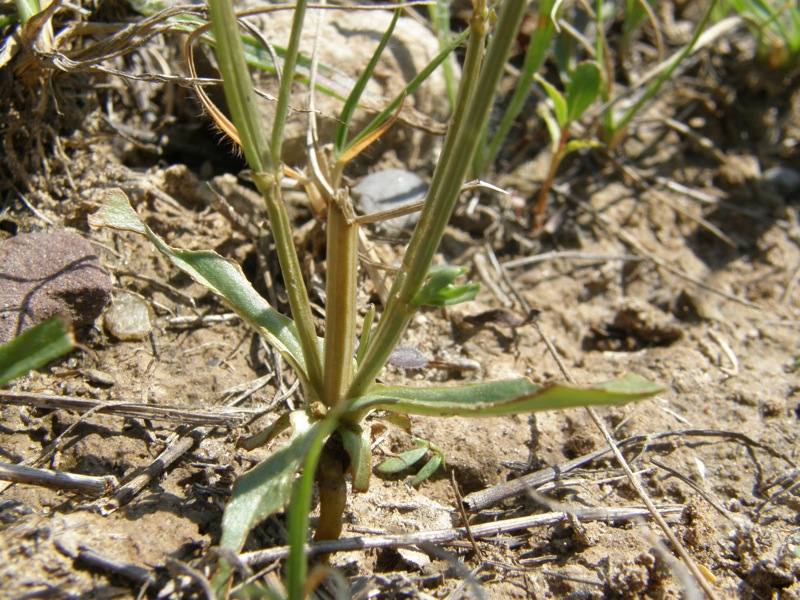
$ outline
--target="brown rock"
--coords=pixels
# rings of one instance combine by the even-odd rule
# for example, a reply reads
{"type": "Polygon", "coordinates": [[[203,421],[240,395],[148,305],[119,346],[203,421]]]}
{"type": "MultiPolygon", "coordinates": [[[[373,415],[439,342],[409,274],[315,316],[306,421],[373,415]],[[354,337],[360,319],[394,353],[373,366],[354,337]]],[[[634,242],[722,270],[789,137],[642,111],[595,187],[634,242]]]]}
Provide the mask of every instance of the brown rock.
{"type": "Polygon", "coordinates": [[[0,343],[4,343],[56,313],[69,318],[76,327],[91,323],[100,315],[110,296],[111,284],[109,276],[100,264],[90,245],[80,235],[63,232],[21,234],[0,242],[0,343]]]}

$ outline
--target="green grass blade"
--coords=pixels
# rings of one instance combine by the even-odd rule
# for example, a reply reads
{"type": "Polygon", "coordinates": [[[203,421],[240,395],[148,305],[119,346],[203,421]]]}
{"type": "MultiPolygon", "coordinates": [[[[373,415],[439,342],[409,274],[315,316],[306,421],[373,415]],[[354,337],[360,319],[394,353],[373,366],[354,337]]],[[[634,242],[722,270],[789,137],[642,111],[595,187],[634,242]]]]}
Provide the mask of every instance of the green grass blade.
{"type": "MultiPolygon", "coordinates": [[[[440,51],[444,51],[450,43],[451,39],[450,19],[449,15],[450,11],[451,0],[438,0],[433,4],[429,5],[429,16],[438,40],[440,51]]],[[[446,88],[451,111],[454,108],[457,91],[457,84],[454,63],[450,60],[446,60],[443,64],[446,88]]]]}
{"type": "Polygon", "coordinates": [[[60,316],[54,316],[39,324],[0,347],[0,386],[46,364],[73,349],[74,343],[71,328],[66,320],[60,316]]]}
{"type": "Polygon", "coordinates": [[[696,26],[694,34],[689,43],[671,59],[669,65],[648,88],[644,94],[626,111],[618,121],[613,124],[613,128],[607,136],[609,140],[609,146],[613,148],[618,140],[620,133],[634,116],[642,109],[644,105],[652,99],[664,83],[669,80],[674,72],[687,56],[691,54],[700,38],[718,0],[712,0],[700,22],[696,26]]]}
{"type": "Polygon", "coordinates": [[[394,31],[397,22],[403,9],[399,8],[394,11],[392,21],[380,41],[368,64],[354,86],[343,107],[334,137],[334,161],[343,153],[346,146],[350,123],[363,93],[394,31]]]}
{"type": "Polygon", "coordinates": [[[304,0],[297,0],[294,11],[291,33],[284,60],[279,92],[271,135],[271,145],[276,163],[281,161],[281,151],[290,98],[295,69],[298,59],[304,19],[308,2],[304,0]]]}
{"type": "Polygon", "coordinates": [[[383,410],[396,413],[436,416],[482,417],[600,405],[624,403],[649,397],[662,392],[664,388],[635,375],[628,375],[619,379],[589,387],[582,388],[561,384],[540,387],[525,379],[510,380],[453,387],[434,387],[416,388],[376,385],[363,397],[354,400],[350,408],[352,412],[383,410]]]}
{"type": "Polygon", "coordinates": [[[308,384],[305,362],[297,330],[293,321],[273,309],[253,288],[237,264],[211,251],[186,251],[172,248],[144,224],[131,206],[127,196],[119,189],[109,191],[106,203],[99,211],[89,217],[89,224],[94,228],[105,227],[128,231],[147,236],[160,252],[166,256],[177,267],[217,295],[233,308],[239,315],[267,339],[298,372],[303,380],[304,385],[308,384]]]}
{"type": "Polygon", "coordinates": [[[348,149],[358,144],[359,142],[381,126],[395,111],[407,95],[413,94],[416,90],[430,75],[469,35],[469,29],[457,37],[441,52],[415,77],[408,84],[401,93],[396,96],[389,105],[374,118],[365,128],[360,131],[358,135],[351,140],[340,154],[346,154],[348,149]]]}

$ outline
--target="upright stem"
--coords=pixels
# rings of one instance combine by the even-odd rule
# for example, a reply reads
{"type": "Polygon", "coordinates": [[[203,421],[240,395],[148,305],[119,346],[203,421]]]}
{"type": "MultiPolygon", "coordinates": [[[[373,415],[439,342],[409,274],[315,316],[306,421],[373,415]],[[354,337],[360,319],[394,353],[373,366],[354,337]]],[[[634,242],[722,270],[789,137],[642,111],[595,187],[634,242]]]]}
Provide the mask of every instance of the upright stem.
{"type": "Polygon", "coordinates": [[[358,226],[355,220],[352,206],[345,190],[340,190],[328,206],[327,231],[327,250],[326,317],[325,321],[323,402],[328,406],[338,405],[343,398],[352,380],[354,360],[357,275],[358,226]]]}
{"type": "Polygon", "coordinates": [[[422,286],[453,210],[472,158],[481,136],[482,125],[488,117],[509,50],[514,41],[527,5],[526,0],[509,0],[503,4],[486,60],[482,61],[489,18],[484,2],[478,2],[470,23],[470,35],[456,107],[440,160],[435,171],[426,203],[412,237],[401,268],[390,291],[386,309],[348,393],[348,397],[362,396],[372,384],[405,330],[415,310],[411,302],[422,286]]]}
{"type": "Polygon", "coordinates": [[[294,245],[291,225],[280,194],[279,183],[265,173],[254,173],[253,178],[257,187],[265,199],[270,228],[275,239],[278,256],[293,318],[297,326],[308,370],[308,377],[312,387],[317,393],[321,393],[323,377],[320,350],[309,299],[296,249],[294,245]]]}

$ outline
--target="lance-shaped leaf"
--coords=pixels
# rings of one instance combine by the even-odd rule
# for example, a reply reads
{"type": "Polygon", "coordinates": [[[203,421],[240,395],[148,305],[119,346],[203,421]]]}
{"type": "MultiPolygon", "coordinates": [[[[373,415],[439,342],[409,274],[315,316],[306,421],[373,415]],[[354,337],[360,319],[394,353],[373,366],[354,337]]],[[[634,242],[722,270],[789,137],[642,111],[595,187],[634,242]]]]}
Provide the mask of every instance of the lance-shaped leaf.
{"type": "Polygon", "coordinates": [[[454,387],[439,386],[415,388],[394,386],[374,385],[365,396],[354,399],[350,407],[351,412],[378,410],[416,415],[479,417],[502,415],[600,405],[624,403],[656,395],[665,389],[636,375],[630,374],[616,380],[584,388],[563,384],[539,386],[524,378],[454,387]]]}
{"type": "Polygon", "coordinates": [[[175,249],[168,245],[144,223],[133,209],[125,193],[119,189],[113,189],[108,194],[106,204],[96,213],[89,217],[89,225],[95,228],[105,227],[137,233],[148,237],[161,253],[168,257],[174,265],[189,275],[196,281],[216,294],[276,348],[297,371],[306,386],[307,380],[305,361],[294,322],[276,311],[257,293],[244,275],[239,265],[211,251],[192,251],[175,249]]]}
{"type": "Polygon", "coordinates": [[[405,470],[412,466],[423,458],[428,452],[427,446],[407,451],[397,456],[388,459],[377,466],[376,470],[381,473],[386,474],[394,474],[405,470]]]}
{"type": "Polygon", "coordinates": [[[440,454],[434,454],[426,463],[413,479],[411,483],[412,486],[416,487],[431,477],[444,463],[444,457],[440,454]]]}
{"type": "Polygon", "coordinates": [[[553,112],[560,128],[565,127],[568,123],[568,113],[567,102],[562,94],[551,84],[538,74],[534,74],[534,80],[536,81],[543,87],[553,104],[553,112]]]}
{"type": "Polygon", "coordinates": [[[25,332],[6,344],[0,346],[0,386],[8,382],[46,364],[52,360],[72,350],[74,343],[71,328],[65,319],[60,316],[54,316],[25,332]]]}

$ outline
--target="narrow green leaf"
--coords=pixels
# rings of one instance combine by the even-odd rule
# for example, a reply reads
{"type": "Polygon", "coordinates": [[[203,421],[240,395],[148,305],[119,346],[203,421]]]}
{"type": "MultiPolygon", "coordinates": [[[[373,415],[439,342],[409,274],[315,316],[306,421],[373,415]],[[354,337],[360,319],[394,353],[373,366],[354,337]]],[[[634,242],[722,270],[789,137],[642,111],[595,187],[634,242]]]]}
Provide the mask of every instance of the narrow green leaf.
{"type": "Polygon", "coordinates": [[[557,153],[561,142],[561,129],[551,109],[548,105],[542,103],[537,106],[537,112],[546,124],[551,140],[551,148],[554,155],[557,153]]]}
{"type": "Polygon", "coordinates": [[[600,68],[596,63],[587,61],[579,64],[572,73],[570,80],[566,87],[567,117],[567,122],[570,123],[578,120],[586,110],[596,99],[599,93],[602,79],[600,68]]]}
{"type": "Polygon", "coordinates": [[[238,478],[233,488],[232,496],[225,509],[222,522],[223,532],[220,546],[234,552],[240,551],[250,531],[256,524],[282,509],[288,504],[291,494],[295,475],[300,469],[320,427],[319,423],[304,431],[296,431],[291,442],[277,451],[258,465],[238,478]]]}
{"type": "Polygon", "coordinates": [[[427,446],[410,450],[392,458],[388,459],[377,466],[376,470],[384,474],[393,474],[398,473],[412,466],[426,455],[428,451],[427,446]]]}
{"type": "Polygon", "coordinates": [[[291,413],[285,412],[276,419],[271,425],[257,433],[237,441],[237,446],[246,450],[252,450],[267,444],[290,426],[291,422],[291,413]]]}
{"type": "Polygon", "coordinates": [[[370,429],[357,425],[345,426],[339,428],[345,450],[348,454],[350,459],[350,467],[352,474],[352,487],[354,492],[368,492],[371,473],[372,455],[370,429]]]}
{"type": "Polygon", "coordinates": [[[394,31],[397,22],[403,9],[399,8],[394,11],[392,21],[380,41],[368,64],[354,86],[342,110],[334,138],[334,145],[336,156],[341,155],[346,146],[348,132],[351,121],[363,93],[377,65],[380,58],[394,31]]]}
{"type": "Polygon", "coordinates": [[[480,288],[479,284],[470,283],[461,285],[452,285],[456,278],[466,273],[467,269],[463,267],[456,267],[441,266],[431,268],[429,272],[430,277],[413,299],[411,303],[413,307],[428,306],[443,306],[456,304],[474,299],[480,288]]]}
{"type": "Polygon", "coordinates": [[[44,365],[58,357],[70,351],[74,346],[74,342],[71,328],[66,320],[60,316],[54,316],[37,325],[0,347],[0,387],[10,381],[44,365]]]}
{"type": "Polygon", "coordinates": [[[426,463],[413,479],[411,485],[415,487],[419,485],[431,477],[440,467],[444,461],[441,454],[435,454],[426,463]]]}
{"type": "Polygon", "coordinates": [[[567,103],[564,97],[554,86],[549,83],[542,77],[535,73],[534,78],[543,88],[553,103],[553,111],[560,128],[565,126],[568,123],[567,118],[567,103]]]}
{"type": "Polygon", "coordinates": [[[357,145],[364,138],[368,136],[379,127],[393,114],[395,110],[403,101],[406,96],[413,94],[416,90],[431,74],[468,36],[470,30],[466,30],[456,38],[425,67],[378,115],[348,143],[347,147],[340,153],[345,155],[350,148],[357,145]]]}
{"type": "Polygon", "coordinates": [[[541,387],[524,378],[454,387],[428,387],[420,388],[374,385],[365,396],[352,400],[350,411],[355,413],[373,410],[382,410],[416,415],[479,417],[622,403],[638,400],[658,394],[665,389],[636,375],[630,374],[619,379],[589,387],[581,388],[564,384],[555,384],[541,387]]]}
{"type": "Polygon", "coordinates": [[[211,251],[190,251],[175,249],[169,246],[142,221],[133,209],[125,193],[118,188],[108,192],[106,204],[96,213],[89,217],[89,225],[94,228],[106,227],[137,233],[148,237],[161,253],[168,257],[173,264],[221,298],[277,349],[298,372],[306,385],[308,380],[304,358],[294,322],[276,311],[255,291],[237,264],[211,251]]]}

